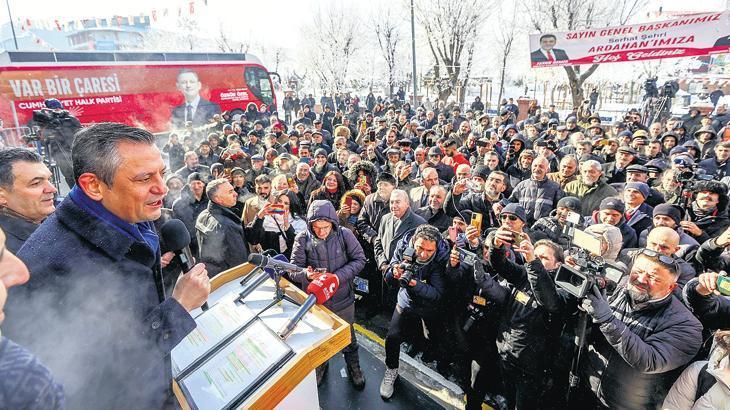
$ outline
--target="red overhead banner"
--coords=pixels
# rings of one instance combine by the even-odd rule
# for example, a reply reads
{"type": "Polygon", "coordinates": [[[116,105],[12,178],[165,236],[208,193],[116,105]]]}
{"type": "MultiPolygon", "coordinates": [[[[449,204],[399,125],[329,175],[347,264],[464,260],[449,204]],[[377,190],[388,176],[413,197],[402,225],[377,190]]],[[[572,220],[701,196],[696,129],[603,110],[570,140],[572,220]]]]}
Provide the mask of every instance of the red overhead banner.
{"type": "Polygon", "coordinates": [[[609,63],[695,56],[730,52],[730,11],[700,14],[670,20],[615,27],[599,28],[568,32],[547,32],[530,35],[531,67],[550,67],[554,66],[609,63]]]}

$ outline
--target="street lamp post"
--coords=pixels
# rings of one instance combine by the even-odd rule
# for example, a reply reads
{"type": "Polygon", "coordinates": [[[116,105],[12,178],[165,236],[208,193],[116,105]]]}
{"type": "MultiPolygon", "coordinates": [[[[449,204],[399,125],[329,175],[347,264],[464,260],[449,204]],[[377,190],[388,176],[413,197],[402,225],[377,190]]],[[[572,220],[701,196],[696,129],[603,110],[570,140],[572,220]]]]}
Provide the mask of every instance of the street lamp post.
{"type": "Polygon", "coordinates": [[[417,87],[416,64],[416,57],[415,34],[415,29],[414,6],[414,0],[411,0],[411,25],[412,47],[412,69],[413,91],[413,100],[412,107],[415,109],[417,106],[417,87]]]}
{"type": "Polygon", "coordinates": [[[9,4],[9,0],[6,0],[6,5],[9,17],[11,29],[15,47],[16,51],[17,50],[19,49],[18,45],[12,16],[11,11],[9,4]]]}

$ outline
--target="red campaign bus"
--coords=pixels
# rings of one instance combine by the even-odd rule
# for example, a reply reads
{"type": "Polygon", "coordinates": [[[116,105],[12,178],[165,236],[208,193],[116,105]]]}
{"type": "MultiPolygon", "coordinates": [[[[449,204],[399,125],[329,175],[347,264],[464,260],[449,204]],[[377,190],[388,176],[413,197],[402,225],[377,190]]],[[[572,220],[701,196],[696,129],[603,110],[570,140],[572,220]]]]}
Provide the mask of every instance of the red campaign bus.
{"type": "Polygon", "coordinates": [[[5,51],[0,54],[0,115],[5,127],[23,127],[29,124],[33,111],[44,107],[43,100],[54,97],[83,124],[98,122],[118,122],[144,128],[154,133],[181,128],[186,121],[192,121],[194,127],[204,125],[213,114],[228,111],[231,115],[242,114],[252,105],[258,112],[275,111],[276,101],[271,75],[256,57],[250,54],[214,53],[116,52],[59,52],[5,51]]]}

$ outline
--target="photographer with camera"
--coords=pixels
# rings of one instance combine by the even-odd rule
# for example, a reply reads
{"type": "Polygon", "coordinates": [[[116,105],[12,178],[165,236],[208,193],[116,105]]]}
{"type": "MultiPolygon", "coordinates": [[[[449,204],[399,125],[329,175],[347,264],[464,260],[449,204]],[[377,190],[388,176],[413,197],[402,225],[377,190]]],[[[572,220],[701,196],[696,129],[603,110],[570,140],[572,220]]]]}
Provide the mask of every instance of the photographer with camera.
{"type": "MultiPolygon", "coordinates": [[[[582,388],[577,397],[571,397],[571,408],[592,408],[597,405],[612,408],[652,408],[660,402],[676,376],[671,372],[682,367],[694,358],[702,343],[702,325],[683,304],[680,300],[671,296],[680,272],[674,259],[645,248],[635,259],[627,282],[618,286],[609,299],[594,285],[582,299],[566,291],[553,288],[535,288],[536,298],[560,300],[568,307],[567,301],[576,300],[592,320],[591,333],[586,340],[585,356],[578,369],[582,388]]],[[[581,274],[587,276],[595,274],[581,270],[581,274]]]]}
{"type": "MultiPolygon", "coordinates": [[[[458,249],[451,252],[450,267],[464,270],[463,277],[472,272],[479,296],[500,307],[496,341],[500,368],[506,389],[507,398],[511,407],[519,409],[538,408],[545,383],[545,372],[550,364],[547,346],[554,346],[563,323],[550,313],[558,313],[552,304],[546,306],[539,303],[534,294],[532,282],[537,286],[552,286],[552,279],[563,258],[562,248],[551,242],[541,241],[538,253],[528,237],[522,235],[519,242],[512,231],[502,227],[489,235],[487,241],[488,247],[485,251],[488,271],[497,273],[505,281],[498,281],[487,273],[479,260],[475,261],[474,266],[468,266],[460,259],[458,249]],[[513,262],[507,257],[510,250],[522,255],[524,265],[513,262]]],[[[481,402],[486,386],[479,386],[475,380],[474,397],[467,396],[467,408],[475,408],[474,401],[481,402]]],[[[484,367],[480,371],[495,371],[484,367]]]]}
{"type": "Polygon", "coordinates": [[[394,384],[398,376],[400,345],[409,329],[417,332],[421,330],[421,320],[426,321],[430,337],[438,338],[438,316],[441,306],[440,301],[445,289],[444,271],[449,257],[449,248],[447,242],[443,240],[437,228],[423,223],[411,233],[406,234],[397,245],[385,276],[385,281],[394,286],[399,286],[396,305],[390,323],[385,341],[386,360],[385,358],[386,369],[380,388],[380,394],[383,399],[389,399],[394,391],[394,384]]]}

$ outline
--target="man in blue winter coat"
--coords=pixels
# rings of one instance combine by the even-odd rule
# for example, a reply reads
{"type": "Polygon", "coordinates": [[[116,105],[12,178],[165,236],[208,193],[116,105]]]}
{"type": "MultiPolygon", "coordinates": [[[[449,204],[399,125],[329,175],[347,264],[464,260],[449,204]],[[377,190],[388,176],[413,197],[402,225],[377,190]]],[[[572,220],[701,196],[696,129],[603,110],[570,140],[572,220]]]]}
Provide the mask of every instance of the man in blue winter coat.
{"type": "MultiPolygon", "coordinates": [[[[445,271],[450,251],[448,243],[442,238],[439,230],[434,226],[422,224],[411,233],[406,234],[397,246],[385,275],[385,281],[394,286],[400,286],[397,297],[397,303],[392,316],[385,342],[386,360],[385,358],[386,369],[380,388],[380,394],[383,399],[389,399],[394,391],[394,384],[398,374],[400,345],[409,326],[420,326],[420,318],[430,322],[439,312],[439,304],[446,287],[445,271]],[[413,267],[406,272],[404,263],[409,263],[413,267]],[[407,282],[407,272],[412,275],[407,282]]],[[[429,336],[438,337],[438,331],[429,325],[429,336]]]]}
{"type": "MultiPolygon", "coordinates": [[[[352,384],[359,390],[364,389],[365,379],[359,365],[358,346],[354,331],[355,307],[354,278],[364,268],[366,261],[364,251],[352,231],[340,226],[338,216],[332,203],[326,200],[315,200],[310,204],[307,217],[309,229],[296,235],[292,250],[292,263],[303,268],[312,267],[311,271],[303,271],[290,276],[291,280],[300,284],[304,290],[317,274],[316,269],[324,269],[338,277],[340,285],[335,294],[324,305],[351,325],[351,343],[343,349],[348,376],[352,384]]],[[[316,370],[318,386],[322,382],[327,371],[328,366],[327,362],[316,370]]]]}
{"type": "Polygon", "coordinates": [[[173,405],[170,351],[196,326],[188,312],[202,305],[209,295],[210,285],[204,264],[198,264],[178,279],[171,295],[166,295],[162,275],[159,239],[152,222],[160,217],[163,200],[168,191],[164,183],[165,164],[151,134],[144,130],[114,123],[99,123],[76,133],[72,151],[75,186],[53,214],[29,238],[18,254],[32,272],[26,284],[12,289],[5,334],[39,356],[66,389],[69,408],[128,408],[161,409],[173,405]]]}

